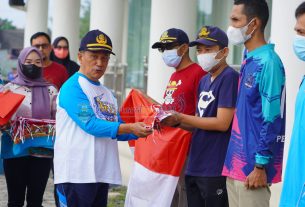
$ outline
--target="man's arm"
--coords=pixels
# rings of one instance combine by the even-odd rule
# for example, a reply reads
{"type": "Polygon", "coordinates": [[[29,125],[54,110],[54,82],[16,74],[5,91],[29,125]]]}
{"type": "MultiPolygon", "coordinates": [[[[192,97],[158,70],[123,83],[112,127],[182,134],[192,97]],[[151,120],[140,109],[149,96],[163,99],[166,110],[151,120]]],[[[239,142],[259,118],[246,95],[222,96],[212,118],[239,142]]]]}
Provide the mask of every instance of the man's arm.
{"type": "Polygon", "coordinates": [[[217,116],[215,117],[200,117],[183,114],[178,114],[177,117],[181,124],[205,130],[215,131],[219,131],[224,132],[228,130],[230,126],[234,113],[234,108],[218,108],[217,111],[217,116]]]}
{"type": "MultiPolygon", "coordinates": [[[[268,62],[263,68],[259,91],[260,91],[262,103],[262,107],[263,121],[260,133],[257,149],[256,148],[255,162],[257,166],[264,166],[268,165],[273,156],[271,149],[276,142],[277,137],[280,133],[282,126],[282,115],[284,107],[282,107],[285,102],[284,92],[285,79],[284,70],[281,63],[277,62],[276,63],[277,59],[274,60],[268,62]]],[[[254,169],[248,176],[245,183],[245,187],[252,189],[252,188],[265,187],[267,184],[267,177],[265,169],[254,167],[254,169]]]]}
{"type": "Polygon", "coordinates": [[[176,114],[176,117],[171,117],[172,121],[176,120],[176,122],[169,126],[178,125],[180,122],[183,129],[186,125],[186,129],[197,128],[204,130],[219,131],[225,132],[229,129],[234,113],[237,95],[238,79],[238,73],[232,72],[225,77],[222,84],[221,88],[219,89],[217,113],[216,117],[204,117],[194,116],[182,114],[176,114]]]}
{"type": "Polygon", "coordinates": [[[87,97],[82,90],[79,85],[76,84],[72,86],[68,85],[64,85],[59,95],[59,106],[64,109],[72,120],[76,122],[76,124],[86,132],[96,137],[104,138],[110,137],[114,139],[120,134],[127,133],[133,133],[137,136],[146,136],[152,132],[144,127],[142,123],[124,124],[119,123],[121,122],[112,122],[104,120],[97,118],[95,114],[87,97]],[[73,91],[70,89],[73,88],[73,91]]]}
{"type": "Polygon", "coordinates": [[[140,122],[136,123],[125,123],[121,118],[119,114],[118,115],[118,119],[121,124],[120,124],[117,135],[118,133],[117,139],[120,141],[124,141],[137,139],[140,137],[145,137],[152,133],[152,129],[147,127],[145,124],[140,122]]]}
{"type": "Polygon", "coordinates": [[[282,119],[283,111],[284,107],[282,107],[285,103],[284,91],[285,79],[284,70],[281,64],[275,62],[275,60],[266,64],[262,72],[263,77],[260,83],[260,91],[262,103],[262,109],[263,121],[260,133],[259,142],[257,148],[256,159],[256,163],[263,165],[267,165],[272,157],[273,156],[271,150],[276,142],[277,137],[280,133],[282,126],[282,119]]]}

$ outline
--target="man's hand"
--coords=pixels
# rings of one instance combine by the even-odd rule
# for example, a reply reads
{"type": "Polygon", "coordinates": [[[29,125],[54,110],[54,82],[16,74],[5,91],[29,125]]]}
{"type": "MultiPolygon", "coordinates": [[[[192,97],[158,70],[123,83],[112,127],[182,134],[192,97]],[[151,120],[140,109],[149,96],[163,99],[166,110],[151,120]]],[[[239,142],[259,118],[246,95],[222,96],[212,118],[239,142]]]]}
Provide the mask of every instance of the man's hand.
{"type": "Polygon", "coordinates": [[[176,126],[180,124],[180,120],[179,115],[177,112],[170,112],[173,114],[169,116],[162,120],[161,123],[162,126],[169,126],[171,127],[176,126]]]}
{"type": "Polygon", "coordinates": [[[267,185],[267,177],[265,169],[259,169],[255,167],[254,166],[254,170],[247,176],[245,183],[245,187],[248,189],[255,189],[268,186],[267,185]]]}
{"type": "Polygon", "coordinates": [[[149,135],[153,132],[152,128],[146,125],[145,123],[141,122],[135,122],[137,123],[130,124],[131,130],[132,133],[139,137],[145,137],[149,135]]]}

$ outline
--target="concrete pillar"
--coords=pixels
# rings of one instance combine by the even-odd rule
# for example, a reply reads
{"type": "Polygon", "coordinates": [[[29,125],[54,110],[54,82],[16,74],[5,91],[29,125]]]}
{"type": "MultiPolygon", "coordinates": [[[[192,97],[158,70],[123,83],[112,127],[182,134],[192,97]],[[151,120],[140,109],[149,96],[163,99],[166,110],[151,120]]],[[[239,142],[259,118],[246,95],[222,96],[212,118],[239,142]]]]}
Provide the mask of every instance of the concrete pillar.
{"type": "Polygon", "coordinates": [[[111,61],[115,59],[119,62],[123,61],[122,60],[122,39],[123,35],[127,35],[129,33],[123,34],[124,10],[125,0],[91,0],[91,5],[90,26],[90,30],[98,29],[104,32],[111,38],[113,46],[113,50],[116,56],[112,56],[111,61]]]}
{"type": "MultiPolygon", "coordinates": [[[[125,64],[127,63],[127,57],[128,17],[128,9],[129,7],[128,0],[91,0],[90,30],[98,29],[107,34],[111,39],[113,47],[113,50],[116,55],[111,57],[109,66],[115,61],[125,64]]],[[[127,142],[118,142],[120,163],[121,167],[123,185],[127,185],[131,171],[133,163],[133,159],[127,142]]],[[[103,77],[99,80],[102,82],[104,81],[103,77]]]]}
{"type": "MultiPolygon", "coordinates": [[[[294,28],[296,21],[294,14],[297,7],[303,0],[278,0],[273,3],[271,20],[272,18],[271,27],[271,36],[270,38],[271,42],[275,43],[275,49],[281,58],[285,68],[286,74],[286,117],[286,135],[284,157],[284,167],[285,167],[287,158],[287,154],[289,147],[290,141],[294,118],[295,102],[296,96],[299,89],[300,83],[305,71],[305,63],[297,58],[294,53],[292,45],[293,45],[293,39],[296,33],[295,34],[294,28]],[[284,16],[282,8],[285,8],[285,14],[284,16]]],[[[278,185],[274,185],[272,188],[271,206],[278,206],[280,194],[282,185],[280,184],[278,185]]]]}
{"type": "Polygon", "coordinates": [[[77,60],[77,54],[79,47],[80,42],[79,38],[80,24],[80,0],[52,0],[54,1],[53,12],[52,19],[53,17],[52,34],[52,40],[60,36],[63,36],[67,38],[69,42],[70,55],[71,59],[76,60],[77,60]]]}
{"type": "MultiPolygon", "coordinates": [[[[118,142],[119,156],[122,175],[122,183],[127,186],[132,169],[133,163],[134,163],[133,156],[133,155],[127,142],[118,142]]],[[[124,4],[122,5],[124,9],[123,24],[123,32],[121,33],[122,41],[121,58],[121,62],[123,65],[127,65],[127,55],[128,35],[128,27],[129,7],[129,2],[128,0],[124,0],[124,4]]]]}
{"type": "MultiPolygon", "coordinates": [[[[197,0],[153,0],[151,3],[151,14],[150,37],[150,47],[154,42],[159,41],[161,34],[166,30],[170,28],[178,28],[184,30],[188,34],[190,41],[196,37],[196,32],[199,28],[196,28],[197,4],[197,0]]],[[[148,95],[150,96],[159,102],[163,102],[163,95],[170,76],[174,71],[174,69],[167,67],[164,63],[162,59],[161,53],[156,49],[150,49],[149,55],[148,82],[148,95]]]]}
{"type": "Polygon", "coordinates": [[[128,25],[129,9],[129,2],[130,1],[126,0],[124,2],[124,8],[123,25],[122,42],[122,51],[121,55],[122,55],[121,59],[122,64],[126,65],[127,63],[127,56],[128,38],[128,31],[129,23],[128,25]]]}
{"type": "Polygon", "coordinates": [[[30,46],[30,38],[34,33],[39,32],[47,32],[48,30],[47,26],[48,16],[48,0],[28,0],[26,4],[26,22],[25,26],[24,43],[24,47],[30,46]]]}

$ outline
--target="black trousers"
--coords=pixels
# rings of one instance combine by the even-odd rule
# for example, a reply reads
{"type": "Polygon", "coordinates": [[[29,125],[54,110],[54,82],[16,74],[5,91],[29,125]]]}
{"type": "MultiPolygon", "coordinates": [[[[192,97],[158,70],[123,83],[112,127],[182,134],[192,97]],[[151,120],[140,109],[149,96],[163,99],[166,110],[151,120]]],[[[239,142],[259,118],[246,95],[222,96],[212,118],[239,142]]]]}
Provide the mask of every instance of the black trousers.
{"type": "Polygon", "coordinates": [[[186,175],[185,177],[188,207],[227,207],[229,206],[226,186],[226,177],[204,177],[190,176],[186,175]]]}
{"type": "Polygon", "coordinates": [[[60,184],[56,184],[56,193],[57,191],[60,206],[77,207],[107,207],[108,194],[109,184],[107,183],[64,183],[60,184]]]}
{"type": "Polygon", "coordinates": [[[16,158],[8,159],[4,159],[3,162],[4,171],[7,185],[8,197],[8,207],[21,207],[24,205],[25,195],[26,197],[27,207],[42,207],[43,195],[45,190],[51,168],[52,158],[41,158],[29,156],[25,157],[16,158]]]}

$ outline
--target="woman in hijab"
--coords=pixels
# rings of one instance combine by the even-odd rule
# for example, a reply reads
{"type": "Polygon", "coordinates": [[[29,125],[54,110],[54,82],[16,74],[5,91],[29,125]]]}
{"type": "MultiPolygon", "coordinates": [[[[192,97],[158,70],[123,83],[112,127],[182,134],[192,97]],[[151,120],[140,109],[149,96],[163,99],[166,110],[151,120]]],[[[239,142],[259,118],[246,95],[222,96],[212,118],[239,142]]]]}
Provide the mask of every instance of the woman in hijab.
{"type": "Polygon", "coordinates": [[[20,106],[12,117],[10,123],[9,129],[2,131],[1,144],[1,158],[2,158],[8,193],[8,206],[20,207],[24,205],[25,196],[26,195],[27,207],[42,206],[43,196],[49,175],[51,167],[53,153],[54,123],[57,91],[56,88],[42,78],[42,56],[39,50],[34,47],[27,47],[22,50],[18,58],[17,73],[16,79],[4,86],[4,90],[24,95],[25,97],[20,106]]]}
{"type": "Polygon", "coordinates": [[[54,40],[53,45],[53,50],[50,55],[51,60],[63,65],[64,65],[70,77],[76,72],[79,70],[79,65],[75,62],[70,59],[69,50],[69,44],[68,40],[64,37],[58,37],[54,40]]]}

